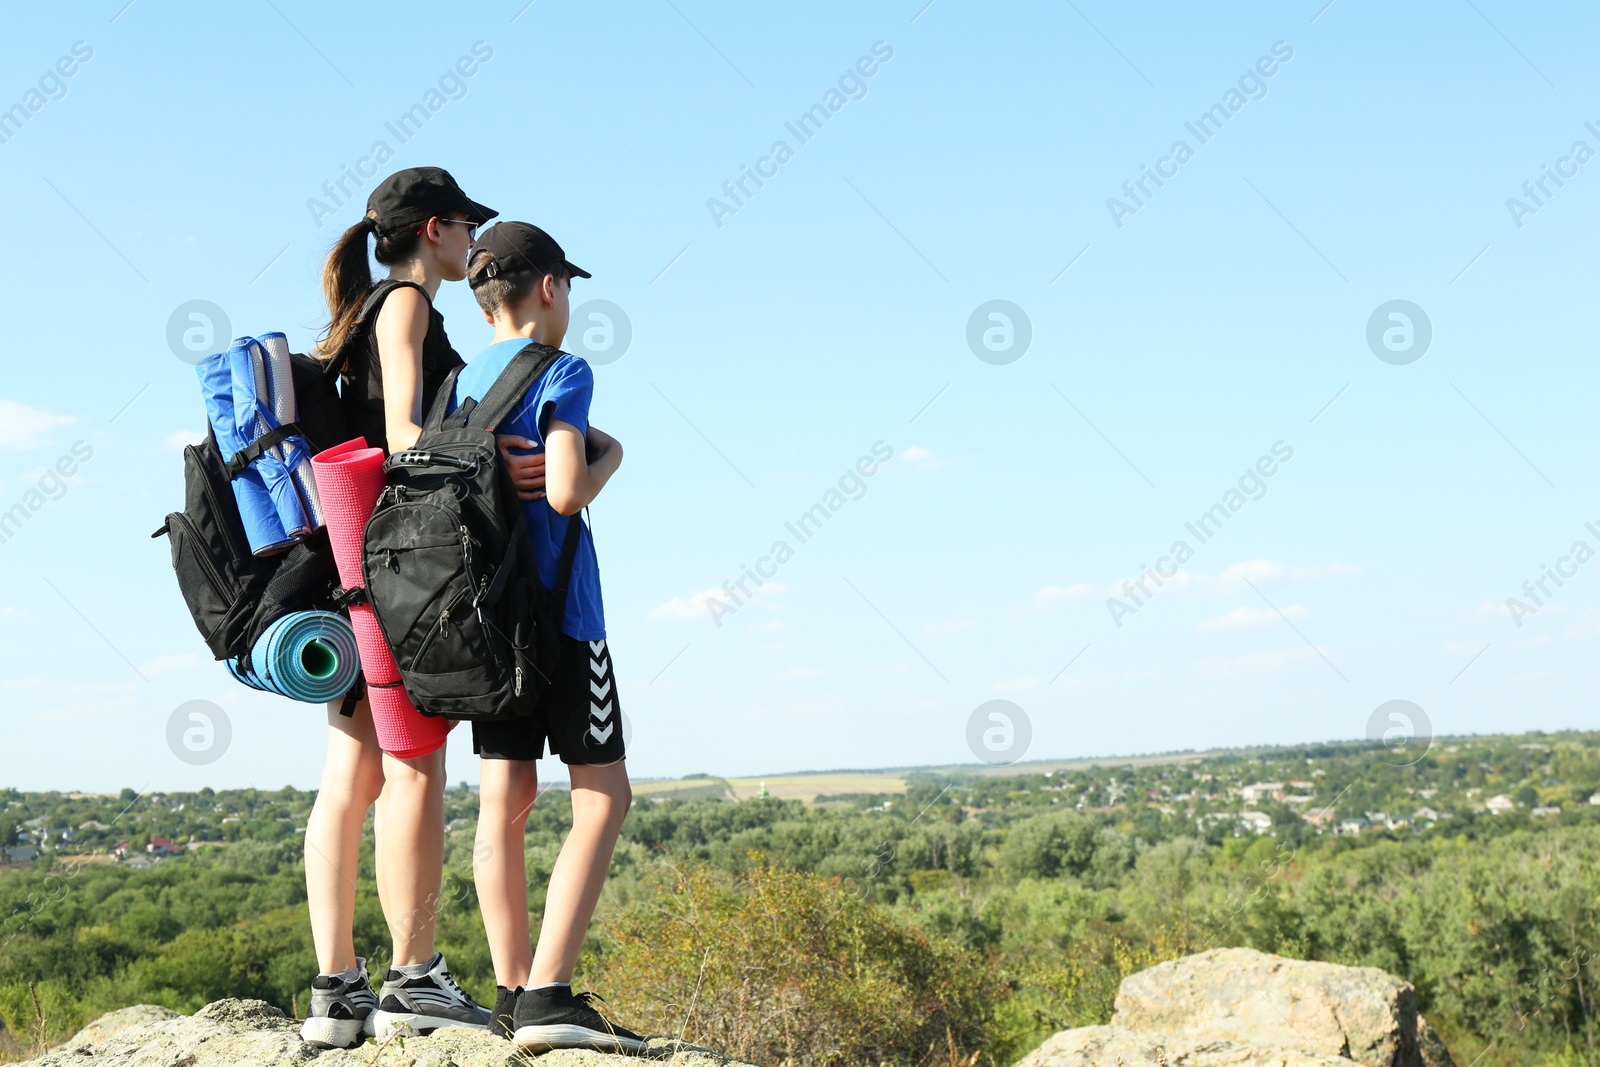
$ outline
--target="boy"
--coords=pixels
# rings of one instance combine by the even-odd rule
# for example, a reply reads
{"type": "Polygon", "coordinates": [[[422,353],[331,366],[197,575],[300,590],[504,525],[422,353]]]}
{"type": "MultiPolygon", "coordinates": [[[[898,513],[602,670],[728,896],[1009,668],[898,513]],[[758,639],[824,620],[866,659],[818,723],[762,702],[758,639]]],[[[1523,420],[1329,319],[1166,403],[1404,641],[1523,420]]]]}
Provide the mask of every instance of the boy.
{"type": "MultiPolygon", "coordinates": [[[[506,723],[473,723],[474,750],[482,759],[475,879],[499,988],[490,1028],[528,1052],[566,1046],[632,1052],[645,1046],[639,1036],[608,1021],[592,1007],[592,993],[572,994],[570,980],[631,800],[620,715],[605,634],[596,551],[578,513],[596,497],[622,461],[621,445],[588,423],[593,373],[581,358],[563,353],[496,432],[544,455],[543,479],[526,479],[518,486],[543,586],[555,589],[559,554],[570,522],[581,524],[562,625],[562,654],[535,716],[506,723]],[[547,740],[571,774],[573,823],[551,876],[537,951],[530,950],[524,838],[527,818],[537,793],[536,764],[547,740]]],[[[452,404],[483,395],[516,354],[532,340],[559,348],[569,323],[570,278],[592,276],[566,260],[561,247],[539,228],[521,222],[501,222],[481,235],[468,261],[468,280],[495,338],[458,376],[452,404]]]]}

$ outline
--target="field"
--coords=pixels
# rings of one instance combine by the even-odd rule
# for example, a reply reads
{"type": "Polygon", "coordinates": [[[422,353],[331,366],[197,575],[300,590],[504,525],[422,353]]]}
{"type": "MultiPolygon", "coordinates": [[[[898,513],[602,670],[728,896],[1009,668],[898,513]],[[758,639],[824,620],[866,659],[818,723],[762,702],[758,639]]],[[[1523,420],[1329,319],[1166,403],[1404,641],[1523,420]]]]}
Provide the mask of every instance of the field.
{"type": "Polygon", "coordinates": [[[1132,768],[1199,763],[1209,757],[1210,753],[1180,753],[1147,756],[1025,762],[1006,767],[976,768],[971,765],[868,770],[805,772],[727,778],[702,774],[685,778],[635,781],[632,788],[636,796],[658,799],[718,799],[749,800],[763,795],[800,801],[809,808],[815,805],[819,798],[852,798],[902,795],[907,791],[910,774],[954,774],[999,777],[1065,773],[1096,768],[1132,768]]]}

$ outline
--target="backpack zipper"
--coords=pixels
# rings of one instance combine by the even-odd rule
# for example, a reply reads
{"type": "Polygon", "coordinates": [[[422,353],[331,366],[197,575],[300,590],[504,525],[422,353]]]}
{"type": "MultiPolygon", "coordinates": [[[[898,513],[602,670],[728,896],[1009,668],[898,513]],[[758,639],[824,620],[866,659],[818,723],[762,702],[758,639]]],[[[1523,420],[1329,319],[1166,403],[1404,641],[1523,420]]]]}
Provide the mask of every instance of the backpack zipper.
{"type": "Polygon", "coordinates": [[[463,594],[457,594],[441,612],[438,618],[425,636],[411,660],[411,670],[415,671],[418,664],[437,638],[443,635],[448,635],[451,612],[463,599],[463,594]]]}
{"type": "Polygon", "coordinates": [[[188,542],[191,546],[188,555],[198,561],[206,579],[219,599],[229,601],[226,583],[210,557],[199,548],[203,541],[196,526],[187,516],[180,512],[173,514],[180,526],[186,529],[188,542]]]}
{"type": "MultiPolygon", "coordinates": [[[[192,452],[196,468],[200,471],[201,486],[203,494],[210,505],[222,535],[233,557],[238,560],[248,553],[241,553],[226,518],[230,513],[222,508],[219,499],[213,491],[212,483],[197,446],[191,445],[185,447],[186,455],[192,452]]],[[[237,502],[233,505],[237,510],[237,502]]]]}

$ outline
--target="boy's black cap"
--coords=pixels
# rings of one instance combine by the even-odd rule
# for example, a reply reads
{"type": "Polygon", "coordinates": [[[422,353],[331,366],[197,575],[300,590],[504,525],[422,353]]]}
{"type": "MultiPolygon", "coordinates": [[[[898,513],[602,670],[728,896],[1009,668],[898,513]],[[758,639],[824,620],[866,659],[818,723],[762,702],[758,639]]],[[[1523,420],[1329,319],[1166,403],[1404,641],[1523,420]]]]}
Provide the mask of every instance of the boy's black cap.
{"type": "Polygon", "coordinates": [[[457,212],[465,214],[470,222],[482,224],[497,216],[498,212],[470,199],[446,170],[434,167],[418,167],[399,171],[385,178],[372,192],[367,203],[367,216],[376,218],[374,227],[378,233],[389,233],[435,217],[446,217],[457,212]]]}
{"type": "Polygon", "coordinates": [[[518,221],[503,221],[480,233],[474,247],[474,255],[479,249],[493,253],[494,260],[483,273],[472,280],[474,288],[499,275],[513,273],[548,273],[558,265],[563,266],[571,277],[592,278],[591,274],[567,260],[559,244],[538,226],[518,221]]]}

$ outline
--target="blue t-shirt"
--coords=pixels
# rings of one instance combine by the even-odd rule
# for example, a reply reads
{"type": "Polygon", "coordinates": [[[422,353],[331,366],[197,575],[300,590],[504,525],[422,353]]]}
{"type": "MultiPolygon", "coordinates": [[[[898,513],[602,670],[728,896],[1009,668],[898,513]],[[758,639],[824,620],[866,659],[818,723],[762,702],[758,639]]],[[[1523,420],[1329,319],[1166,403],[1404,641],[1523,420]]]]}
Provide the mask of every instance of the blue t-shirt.
{"type": "MultiPolygon", "coordinates": [[[[590,532],[578,516],[566,517],[555,512],[546,498],[522,503],[542,584],[548,589],[554,586],[561,548],[570,522],[580,522],[579,543],[570,580],[562,630],[567,636],[589,642],[606,638],[597,558],[590,532]]],[[[551,418],[559,419],[586,433],[593,390],[593,372],[582,358],[564,353],[549,367],[522,404],[516,406],[496,433],[522,436],[537,443],[532,453],[542,452],[551,418]]],[[[492,344],[469,362],[456,379],[451,411],[469,397],[482,400],[497,377],[529,342],[525,339],[517,338],[492,344]]]]}

